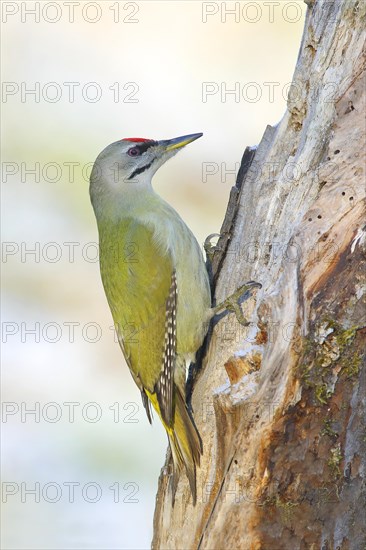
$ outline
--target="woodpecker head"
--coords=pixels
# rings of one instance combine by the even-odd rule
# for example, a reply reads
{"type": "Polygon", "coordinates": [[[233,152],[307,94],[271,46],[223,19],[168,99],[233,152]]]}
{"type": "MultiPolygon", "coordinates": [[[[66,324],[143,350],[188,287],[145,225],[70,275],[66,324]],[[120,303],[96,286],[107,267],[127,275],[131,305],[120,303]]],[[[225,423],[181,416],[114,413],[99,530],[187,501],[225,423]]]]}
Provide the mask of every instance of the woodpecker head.
{"type": "Polygon", "coordinates": [[[109,197],[117,201],[117,197],[125,198],[127,194],[134,195],[141,192],[150,187],[152,177],[159,167],[186,145],[202,136],[202,132],[167,140],[156,141],[151,139],[135,138],[125,138],[109,145],[100,153],[94,164],[90,179],[90,193],[94,207],[96,197],[109,197]]]}

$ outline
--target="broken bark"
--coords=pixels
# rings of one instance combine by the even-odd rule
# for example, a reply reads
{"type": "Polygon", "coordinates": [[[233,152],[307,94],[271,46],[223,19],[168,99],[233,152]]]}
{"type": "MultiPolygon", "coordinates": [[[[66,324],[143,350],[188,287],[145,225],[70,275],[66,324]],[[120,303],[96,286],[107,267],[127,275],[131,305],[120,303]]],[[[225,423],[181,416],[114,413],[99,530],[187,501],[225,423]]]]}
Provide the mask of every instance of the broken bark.
{"type": "Polygon", "coordinates": [[[213,276],[216,283],[216,301],[222,300],[248,279],[262,283],[262,289],[242,305],[249,327],[240,326],[232,313],[215,326],[201,371],[196,378],[192,401],[195,420],[203,440],[204,454],[198,474],[198,503],[193,507],[186,477],[181,476],[173,509],[168,488],[169,458],[161,473],[155,511],[153,549],[233,549],[250,550],[343,549],[359,550],[365,547],[365,476],[366,472],[365,403],[366,387],[365,356],[366,312],[365,295],[366,240],[365,211],[365,69],[363,53],[366,3],[353,0],[326,2],[320,1],[309,2],[304,34],[285,115],[277,127],[268,127],[256,151],[248,150],[243,159],[246,164],[239,173],[237,186],[233,189],[221,236],[213,258],[213,276]]]}

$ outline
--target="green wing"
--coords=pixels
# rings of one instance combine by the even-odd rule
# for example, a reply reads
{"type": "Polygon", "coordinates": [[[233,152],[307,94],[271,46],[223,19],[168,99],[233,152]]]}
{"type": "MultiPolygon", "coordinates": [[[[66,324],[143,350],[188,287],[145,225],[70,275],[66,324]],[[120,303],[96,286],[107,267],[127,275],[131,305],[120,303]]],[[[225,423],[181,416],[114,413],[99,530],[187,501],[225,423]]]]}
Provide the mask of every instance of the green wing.
{"type": "Polygon", "coordinates": [[[172,293],[172,285],[175,280],[173,264],[168,252],[154,241],[152,229],[134,219],[125,219],[111,226],[100,227],[100,259],[102,280],[124,354],[135,381],[143,392],[145,388],[151,393],[163,394],[167,402],[164,407],[158,400],[165,420],[169,421],[171,414],[171,399],[176,342],[174,338],[167,338],[167,327],[175,325],[176,291],[172,293]],[[167,367],[163,360],[167,354],[172,358],[167,367]]]}

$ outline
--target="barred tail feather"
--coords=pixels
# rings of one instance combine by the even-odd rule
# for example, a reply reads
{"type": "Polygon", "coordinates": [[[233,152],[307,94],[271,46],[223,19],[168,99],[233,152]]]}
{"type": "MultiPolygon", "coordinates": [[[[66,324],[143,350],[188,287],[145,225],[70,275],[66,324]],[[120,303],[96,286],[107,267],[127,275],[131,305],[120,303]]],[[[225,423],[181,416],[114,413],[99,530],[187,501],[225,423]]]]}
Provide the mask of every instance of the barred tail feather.
{"type": "Polygon", "coordinates": [[[171,429],[168,430],[169,441],[173,457],[174,469],[172,481],[172,485],[173,501],[178,481],[180,472],[184,466],[189,482],[194,506],[196,503],[197,494],[196,485],[196,466],[200,466],[200,457],[202,453],[202,444],[200,436],[186,405],[185,400],[176,386],[175,389],[175,404],[174,423],[171,429]]]}

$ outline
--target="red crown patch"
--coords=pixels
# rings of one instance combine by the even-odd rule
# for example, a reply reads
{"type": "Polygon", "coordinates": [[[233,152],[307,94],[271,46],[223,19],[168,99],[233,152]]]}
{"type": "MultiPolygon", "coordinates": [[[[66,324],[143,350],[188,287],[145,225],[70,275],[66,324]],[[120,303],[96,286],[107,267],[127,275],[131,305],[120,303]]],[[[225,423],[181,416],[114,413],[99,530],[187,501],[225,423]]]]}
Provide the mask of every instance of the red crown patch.
{"type": "Polygon", "coordinates": [[[140,142],[147,142],[152,141],[154,140],[143,138],[132,137],[130,138],[123,138],[122,141],[140,142]]]}

